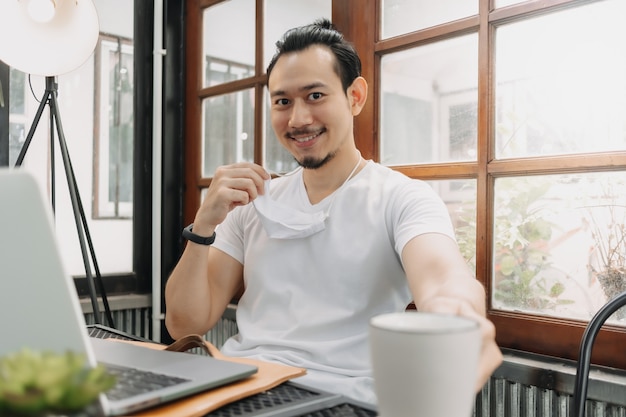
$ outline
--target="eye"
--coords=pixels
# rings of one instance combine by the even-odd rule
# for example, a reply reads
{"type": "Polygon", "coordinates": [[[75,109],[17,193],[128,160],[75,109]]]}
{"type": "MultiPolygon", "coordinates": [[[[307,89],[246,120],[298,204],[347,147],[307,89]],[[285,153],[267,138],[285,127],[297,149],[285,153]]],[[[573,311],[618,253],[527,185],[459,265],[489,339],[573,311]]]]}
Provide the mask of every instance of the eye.
{"type": "Polygon", "coordinates": [[[280,106],[285,106],[289,104],[289,100],[285,98],[280,98],[274,101],[275,105],[280,106]]]}
{"type": "Polygon", "coordinates": [[[321,99],[323,96],[323,94],[319,92],[314,92],[308,95],[310,100],[315,101],[321,99]]]}

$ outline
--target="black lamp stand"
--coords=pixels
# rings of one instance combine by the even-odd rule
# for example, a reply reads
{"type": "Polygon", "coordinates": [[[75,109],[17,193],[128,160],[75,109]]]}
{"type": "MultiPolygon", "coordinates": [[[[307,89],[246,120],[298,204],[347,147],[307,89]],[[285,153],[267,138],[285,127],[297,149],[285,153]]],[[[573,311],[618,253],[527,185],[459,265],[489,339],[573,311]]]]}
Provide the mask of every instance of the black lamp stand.
{"type": "Polygon", "coordinates": [[[52,208],[55,212],[55,160],[54,156],[55,128],[56,130],[67,181],[79,240],[82,254],[88,287],[96,323],[101,325],[101,315],[98,302],[96,286],[98,286],[105,310],[107,320],[110,327],[115,327],[106,295],[86,219],[76,180],[69,155],[61,122],[57,99],[58,87],[55,76],[47,76],[45,93],[41,100],[35,116],[15,165],[17,167],[22,165],[25,156],[41,118],[45,106],[49,105],[50,117],[50,143],[51,183],[52,208]],[[93,263],[95,278],[92,272],[90,258],[93,263]],[[87,252],[87,244],[89,248],[87,252]]]}

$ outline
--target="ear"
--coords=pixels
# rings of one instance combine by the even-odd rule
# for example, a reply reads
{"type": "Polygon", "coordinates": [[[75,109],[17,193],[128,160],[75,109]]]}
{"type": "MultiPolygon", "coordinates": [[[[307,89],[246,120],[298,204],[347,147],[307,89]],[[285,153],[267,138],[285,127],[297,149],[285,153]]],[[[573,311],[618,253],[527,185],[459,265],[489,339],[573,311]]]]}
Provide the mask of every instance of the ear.
{"type": "Polygon", "coordinates": [[[357,116],[361,111],[366,103],[368,90],[368,86],[367,82],[363,77],[359,76],[353,82],[349,88],[348,86],[347,94],[353,116],[357,116]]]}

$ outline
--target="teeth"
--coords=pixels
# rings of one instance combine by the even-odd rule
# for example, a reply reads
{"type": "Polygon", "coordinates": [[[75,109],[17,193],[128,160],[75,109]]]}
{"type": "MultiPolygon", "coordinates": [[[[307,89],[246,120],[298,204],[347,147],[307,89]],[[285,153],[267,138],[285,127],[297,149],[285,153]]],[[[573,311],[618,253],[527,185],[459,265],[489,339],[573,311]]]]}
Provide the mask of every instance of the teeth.
{"type": "Polygon", "coordinates": [[[316,134],[301,138],[294,138],[296,141],[300,143],[305,142],[311,140],[317,136],[317,134],[316,134]]]}

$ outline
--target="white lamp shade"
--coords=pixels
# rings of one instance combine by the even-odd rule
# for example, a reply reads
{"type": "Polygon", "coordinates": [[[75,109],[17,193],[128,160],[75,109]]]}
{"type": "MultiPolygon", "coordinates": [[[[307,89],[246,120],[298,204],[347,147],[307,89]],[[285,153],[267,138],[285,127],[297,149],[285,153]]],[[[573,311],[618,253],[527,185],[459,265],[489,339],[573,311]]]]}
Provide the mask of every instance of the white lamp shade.
{"type": "Polygon", "coordinates": [[[92,0],[55,0],[56,5],[54,16],[48,22],[40,22],[32,18],[28,11],[29,0],[0,0],[0,59],[10,66],[26,73],[45,76],[56,76],[72,71],[84,63],[94,50],[98,40],[99,30],[98,16],[92,0]]]}

